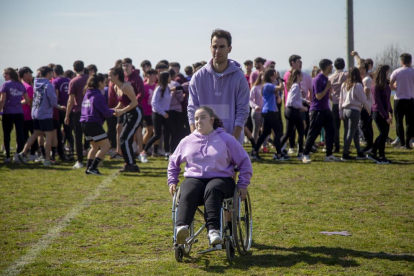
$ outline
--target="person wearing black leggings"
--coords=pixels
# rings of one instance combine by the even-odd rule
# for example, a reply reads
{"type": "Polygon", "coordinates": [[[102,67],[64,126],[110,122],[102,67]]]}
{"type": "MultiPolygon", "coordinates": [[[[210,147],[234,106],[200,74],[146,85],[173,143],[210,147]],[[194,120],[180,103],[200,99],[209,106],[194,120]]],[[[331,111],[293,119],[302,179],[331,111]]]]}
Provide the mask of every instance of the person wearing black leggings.
{"type": "Polygon", "coordinates": [[[298,157],[301,161],[303,154],[303,143],[304,129],[303,120],[301,112],[306,112],[307,108],[303,106],[302,99],[302,94],[299,83],[303,80],[303,76],[300,70],[293,70],[290,76],[287,84],[288,94],[286,105],[285,113],[286,123],[286,131],[281,139],[280,143],[281,145],[285,144],[292,134],[295,133],[295,126],[298,132],[298,142],[299,146],[298,153],[298,157]]]}
{"type": "MultiPolygon", "coordinates": [[[[171,98],[174,97],[178,87],[169,88],[168,84],[169,84],[171,80],[169,71],[160,73],[159,78],[159,83],[154,92],[151,102],[153,112],[152,117],[154,128],[154,136],[150,138],[144,149],[140,154],[142,162],[147,163],[147,152],[155,142],[161,138],[162,128],[163,126],[169,129],[170,133],[171,133],[177,130],[172,129],[173,124],[170,121],[169,113],[171,98]]],[[[172,145],[175,147],[178,145],[172,145]]]]}
{"type": "Polygon", "coordinates": [[[5,68],[3,75],[6,81],[0,88],[0,111],[3,111],[2,125],[3,129],[4,143],[6,151],[6,156],[5,163],[11,163],[10,154],[10,149],[11,133],[13,129],[13,125],[15,126],[16,134],[17,150],[13,160],[13,161],[20,164],[17,154],[24,148],[24,118],[22,104],[25,104],[29,102],[26,90],[23,84],[19,81],[17,73],[13,68],[5,68]],[[22,103],[22,97],[24,98],[22,103]]]}
{"type": "Polygon", "coordinates": [[[114,109],[117,117],[123,116],[123,125],[119,140],[122,153],[125,163],[124,167],[119,170],[121,172],[140,172],[140,170],[136,163],[134,151],[132,146],[135,132],[139,127],[142,121],[142,114],[138,106],[138,102],[135,95],[132,85],[128,82],[124,82],[124,70],[120,67],[110,69],[108,77],[110,81],[115,84],[114,89],[118,97],[119,104],[114,109]]]}
{"type": "Polygon", "coordinates": [[[278,161],[282,161],[287,160],[290,158],[282,152],[280,141],[281,131],[281,127],[279,123],[277,112],[279,111],[276,104],[281,102],[279,92],[284,90],[283,83],[276,87],[273,83],[275,82],[277,75],[274,69],[271,68],[266,70],[264,76],[266,84],[265,82],[262,89],[263,101],[262,115],[264,119],[263,126],[263,131],[259,138],[253,151],[252,152],[252,158],[256,160],[262,160],[258,153],[259,150],[266,138],[270,134],[273,129],[275,136],[273,142],[277,152],[273,155],[273,160],[278,161]]]}
{"type": "Polygon", "coordinates": [[[393,119],[392,116],[393,112],[390,99],[391,95],[391,89],[388,83],[387,78],[390,67],[387,65],[382,65],[377,68],[375,74],[375,78],[373,93],[373,104],[372,108],[373,112],[372,117],[376,124],[379,131],[379,135],[376,139],[373,146],[372,152],[368,156],[368,158],[380,164],[387,164],[391,163],[385,156],[385,146],[387,138],[389,133],[390,125],[393,119]],[[379,152],[379,156],[377,156],[377,149],[379,152]]]}

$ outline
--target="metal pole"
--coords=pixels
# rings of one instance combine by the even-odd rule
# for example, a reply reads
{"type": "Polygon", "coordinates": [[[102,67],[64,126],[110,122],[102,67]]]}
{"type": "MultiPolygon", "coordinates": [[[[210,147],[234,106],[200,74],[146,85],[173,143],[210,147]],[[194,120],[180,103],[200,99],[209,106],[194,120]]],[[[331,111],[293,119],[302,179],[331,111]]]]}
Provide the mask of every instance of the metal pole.
{"type": "Polygon", "coordinates": [[[348,69],[352,67],[354,67],[354,57],[350,55],[351,51],[355,50],[354,49],[354,35],[353,16],[353,0],[346,0],[347,2],[347,54],[348,60],[347,65],[348,63],[348,69]]]}

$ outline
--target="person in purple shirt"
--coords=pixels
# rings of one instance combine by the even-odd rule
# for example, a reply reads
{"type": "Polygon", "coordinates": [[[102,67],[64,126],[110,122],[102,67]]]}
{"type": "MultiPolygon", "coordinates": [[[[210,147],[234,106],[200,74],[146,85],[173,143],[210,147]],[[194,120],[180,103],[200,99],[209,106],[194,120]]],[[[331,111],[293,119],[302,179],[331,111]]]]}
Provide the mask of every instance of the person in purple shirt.
{"type": "Polygon", "coordinates": [[[10,155],[10,149],[11,133],[13,129],[13,125],[15,126],[16,132],[17,151],[14,158],[14,162],[19,162],[17,155],[23,148],[24,144],[24,117],[22,104],[27,104],[29,101],[25,87],[19,80],[17,72],[12,68],[5,68],[3,75],[7,81],[0,87],[0,112],[3,111],[2,126],[3,130],[4,144],[6,152],[5,164],[11,162],[10,155]],[[25,99],[22,101],[22,96],[25,99]]]}
{"type": "Polygon", "coordinates": [[[249,85],[241,69],[240,64],[233,60],[228,59],[228,55],[232,50],[232,38],[230,33],[224,30],[218,29],[213,31],[211,38],[211,45],[210,47],[212,58],[208,63],[194,74],[190,82],[189,89],[188,118],[191,131],[194,130],[194,115],[197,108],[202,105],[207,105],[211,107],[222,120],[226,131],[231,134],[242,144],[244,137],[243,131],[249,112],[249,85]]]}
{"type": "Polygon", "coordinates": [[[387,164],[392,163],[385,156],[385,146],[386,142],[393,119],[392,115],[393,111],[390,100],[391,94],[391,89],[389,84],[387,78],[390,68],[390,66],[386,65],[380,65],[377,69],[375,73],[374,83],[372,91],[373,93],[372,117],[376,124],[379,131],[379,135],[374,142],[372,150],[367,157],[372,160],[379,164],[387,164]],[[377,156],[377,151],[379,151],[379,156],[377,156]]]}
{"type": "Polygon", "coordinates": [[[195,131],[182,140],[170,158],[168,169],[168,179],[169,191],[173,196],[179,181],[180,165],[186,163],[184,175],[185,179],[181,185],[180,204],[177,216],[177,243],[183,244],[189,234],[189,226],[193,220],[198,205],[205,205],[205,217],[209,240],[212,245],[219,244],[222,240],[220,236],[220,210],[223,199],[230,197],[234,194],[236,184],[233,178],[235,165],[240,172],[237,184],[240,196],[244,199],[247,194],[247,188],[253,173],[251,163],[247,153],[234,137],[223,130],[221,121],[211,108],[204,106],[197,108],[195,114],[195,131]]]}
{"type": "MultiPolygon", "coordinates": [[[[53,68],[54,78],[52,82],[53,85],[58,98],[58,104],[62,106],[66,106],[69,98],[69,85],[70,79],[65,77],[64,78],[64,73],[62,65],[55,65],[53,68]]],[[[73,133],[72,135],[73,127],[71,124],[67,125],[64,122],[66,112],[61,110],[59,113],[59,123],[57,131],[58,147],[58,151],[61,159],[68,160],[63,154],[62,156],[63,150],[63,137],[61,129],[63,124],[63,128],[65,136],[65,140],[67,140],[70,148],[70,152],[69,156],[73,156],[74,142],[73,133]]]]}
{"type": "Polygon", "coordinates": [[[65,110],[67,107],[58,105],[57,98],[54,87],[50,82],[52,78],[53,74],[52,75],[53,70],[48,66],[44,66],[37,70],[40,72],[40,78],[36,78],[34,84],[35,88],[32,106],[32,114],[34,129],[34,133],[27,141],[23,149],[18,156],[21,162],[26,163],[26,154],[29,149],[37,138],[46,136],[45,143],[45,159],[43,163],[44,166],[49,166],[53,165],[50,159],[50,152],[52,148],[53,130],[54,130],[53,119],[53,109],[56,108],[59,110],[65,110]]]}
{"type": "Polygon", "coordinates": [[[68,89],[69,97],[66,111],[65,122],[66,125],[72,124],[74,126],[77,158],[77,161],[73,167],[75,169],[83,168],[83,134],[80,122],[82,100],[84,95],[83,92],[89,76],[85,73],[84,62],[79,60],[74,62],[73,66],[76,73],[76,77],[70,81],[68,89]]]}
{"type": "Polygon", "coordinates": [[[322,72],[315,77],[312,84],[312,90],[310,112],[310,123],[308,135],[306,140],[306,144],[303,156],[302,163],[310,163],[311,161],[309,154],[311,151],[315,141],[321,132],[323,127],[325,130],[326,149],[327,148],[325,160],[326,162],[340,161],[341,160],[332,155],[334,138],[335,133],[332,113],[330,109],[329,102],[330,97],[331,83],[328,79],[328,75],[332,73],[333,63],[330,59],[324,59],[320,61],[319,66],[321,68],[322,72]]]}
{"type": "Polygon", "coordinates": [[[92,148],[88,153],[86,174],[102,175],[97,168],[98,164],[105,158],[105,155],[109,150],[111,146],[107,134],[102,126],[105,120],[113,115],[114,109],[108,108],[107,104],[103,95],[102,96],[102,91],[104,88],[104,78],[102,74],[92,74],[89,78],[86,87],[86,92],[82,104],[80,121],[83,132],[87,141],[90,141],[92,148]]]}

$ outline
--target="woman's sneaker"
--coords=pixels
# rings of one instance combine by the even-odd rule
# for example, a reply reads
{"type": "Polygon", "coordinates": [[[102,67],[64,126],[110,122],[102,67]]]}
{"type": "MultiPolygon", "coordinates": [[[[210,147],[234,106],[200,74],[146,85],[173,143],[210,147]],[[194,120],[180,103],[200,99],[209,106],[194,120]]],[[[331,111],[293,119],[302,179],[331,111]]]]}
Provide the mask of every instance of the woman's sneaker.
{"type": "Polygon", "coordinates": [[[262,161],[263,159],[257,154],[259,153],[254,154],[252,153],[251,155],[251,159],[257,161],[262,161]]]}
{"type": "Polygon", "coordinates": [[[222,243],[222,239],[218,230],[209,230],[208,235],[209,240],[211,245],[215,245],[220,244],[222,243]]]}
{"type": "Polygon", "coordinates": [[[138,156],[140,156],[140,159],[141,163],[148,163],[147,155],[146,154],[142,154],[142,153],[138,156]]]}
{"type": "Polygon", "coordinates": [[[136,172],[140,172],[140,171],[139,167],[135,164],[125,164],[124,167],[119,170],[119,172],[131,172],[135,173],[136,172]]]}
{"type": "Polygon", "coordinates": [[[324,160],[326,161],[324,162],[338,162],[342,160],[332,155],[329,156],[326,156],[324,160]]]}
{"type": "Polygon", "coordinates": [[[289,148],[288,153],[289,154],[294,154],[295,153],[295,149],[293,148],[289,148]]]}
{"type": "Polygon", "coordinates": [[[290,160],[290,157],[286,154],[282,153],[281,156],[279,156],[276,154],[273,155],[273,160],[276,161],[285,161],[290,160]]]}
{"type": "Polygon", "coordinates": [[[53,166],[53,163],[49,160],[45,160],[43,163],[44,166],[53,166]]]}
{"type": "Polygon", "coordinates": [[[86,174],[102,175],[104,174],[100,173],[98,169],[88,169],[86,172],[86,174]]]}
{"type": "Polygon", "coordinates": [[[378,157],[374,154],[372,152],[370,153],[365,157],[368,157],[366,158],[375,162],[378,162],[378,157]]]}
{"type": "Polygon", "coordinates": [[[82,162],[77,161],[73,167],[73,169],[79,169],[84,167],[82,162]]]}
{"type": "Polygon", "coordinates": [[[18,160],[22,163],[26,164],[27,162],[27,157],[24,155],[20,153],[16,153],[17,155],[18,160]]]}
{"type": "Polygon", "coordinates": [[[350,161],[355,160],[355,158],[350,156],[349,154],[343,154],[341,158],[342,161],[350,161]]]}
{"type": "Polygon", "coordinates": [[[312,163],[311,162],[311,160],[309,155],[303,155],[302,162],[306,164],[312,163]]]}
{"type": "Polygon", "coordinates": [[[391,164],[392,162],[386,158],[384,157],[379,157],[377,163],[378,164],[391,164]]]}
{"type": "Polygon", "coordinates": [[[187,226],[177,226],[177,232],[176,236],[177,240],[177,244],[185,244],[186,240],[189,235],[189,227],[187,226]]]}
{"type": "Polygon", "coordinates": [[[357,155],[356,159],[359,160],[363,160],[367,159],[366,153],[365,155],[363,152],[358,152],[357,155]]]}

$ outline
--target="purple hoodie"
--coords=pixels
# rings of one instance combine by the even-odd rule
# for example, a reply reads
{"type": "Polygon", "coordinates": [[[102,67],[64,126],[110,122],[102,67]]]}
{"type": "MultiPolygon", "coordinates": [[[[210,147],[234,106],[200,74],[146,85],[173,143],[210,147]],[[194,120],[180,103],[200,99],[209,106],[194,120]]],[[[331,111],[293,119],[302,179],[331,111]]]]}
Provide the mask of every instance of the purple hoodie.
{"type": "Polygon", "coordinates": [[[236,164],[240,173],[237,185],[241,188],[245,188],[249,185],[252,174],[252,166],[248,154],[240,144],[236,142],[235,138],[231,135],[227,133],[221,128],[218,128],[206,136],[195,131],[182,140],[171,157],[168,168],[168,185],[176,184],[179,182],[180,164],[186,162],[184,177],[204,178],[233,177],[236,164]]]}
{"type": "Polygon", "coordinates": [[[56,93],[54,87],[47,78],[36,78],[34,82],[34,92],[32,106],[32,112],[31,114],[33,119],[41,120],[48,119],[53,119],[53,107],[58,108],[57,99],[56,93]]]}
{"type": "Polygon", "coordinates": [[[97,89],[88,89],[85,94],[84,98],[82,102],[80,122],[95,122],[103,125],[105,119],[111,117],[115,111],[111,108],[108,108],[106,100],[102,94],[101,90],[97,89]]]}
{"type": "Polygon", "coordinates": [[[235,61],[229,59],[228,66],[226,70],[222,73],[216,73],[212,68],[212,58],[207,64],[193,75],[189,87],[188,119],[190,124],[194,124],[194,115],[197,108],[206,105],[211,107],[223,122],[224,128],[228,133],[233,134],[235,126],[240,126],[242,129],[241,135],[238,139],[241,144],[244,138],[244,134],[243,130],[246,121],[249,115],[249,95],[250,97],[249,85],[243,72],[241,71],[240,64],[235,61]]]}

